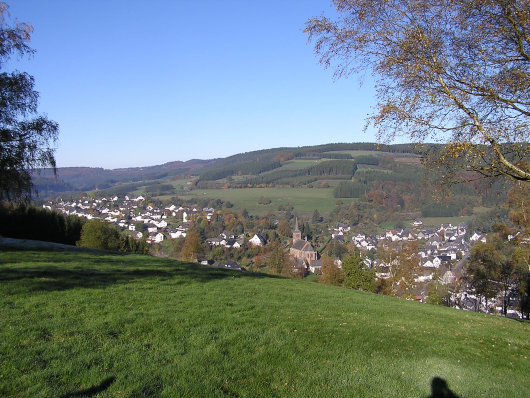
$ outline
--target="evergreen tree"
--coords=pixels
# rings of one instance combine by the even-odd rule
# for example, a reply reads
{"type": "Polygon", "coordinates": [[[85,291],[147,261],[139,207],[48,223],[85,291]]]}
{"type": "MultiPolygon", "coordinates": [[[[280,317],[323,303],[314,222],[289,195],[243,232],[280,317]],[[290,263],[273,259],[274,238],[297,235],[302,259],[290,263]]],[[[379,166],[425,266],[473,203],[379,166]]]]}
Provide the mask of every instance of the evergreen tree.
{"type": "Polygon", "coordinates": [[[375,270],[367,268],[359,254],[355,253],[344,260],[342,266],[344,274],[344,287],[367,291],[375,292],[376,288],[375,275],[375,270]]]}
{"type": "Polygon", "coordinates": [[[317,209],[315,209],[312,216],[312,223],[314,224],[318,223],[322,221],[322,218],[320,214],[317,209]]]}

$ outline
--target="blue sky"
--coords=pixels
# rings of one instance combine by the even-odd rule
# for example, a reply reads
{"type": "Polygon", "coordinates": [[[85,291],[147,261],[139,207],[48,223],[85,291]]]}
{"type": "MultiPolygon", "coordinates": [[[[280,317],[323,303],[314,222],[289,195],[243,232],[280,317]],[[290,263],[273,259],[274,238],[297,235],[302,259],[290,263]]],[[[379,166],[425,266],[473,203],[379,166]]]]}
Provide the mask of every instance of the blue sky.
{"type": "Polygon", "coordinates": [[[334,142],[375,142],[375,134],[362,132],[365,119],[375,102],[373,88],[368,80],[362,87],[357,78],[334,80],[332,71],[320,66],[303,30],[306,19],[323,14],[332,15],[331,0],[256,0],[252,1],[108,0],[81,1],[63,0],[7,0],[12,19],[33,24],[34,28],[31,45],[37,53],[29,59],[14,59],[12,65],[33,75],[40,95],[39,110],[60,124],[60,137],[57,144],[56,159],[59,167],[84,166],[111,168],[154,165],[176,160],[207,159],[271,147],[312,145],[334,142]]]}

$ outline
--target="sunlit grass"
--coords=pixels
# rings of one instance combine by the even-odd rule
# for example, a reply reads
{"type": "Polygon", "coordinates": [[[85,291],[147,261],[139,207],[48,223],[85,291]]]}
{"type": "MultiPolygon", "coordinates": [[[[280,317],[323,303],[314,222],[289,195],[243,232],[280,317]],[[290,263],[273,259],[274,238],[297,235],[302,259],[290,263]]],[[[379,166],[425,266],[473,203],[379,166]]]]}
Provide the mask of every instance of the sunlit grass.
{"type": "Polygon", "coordinates": [[[303,281],[269,277],[259,274],[228,272],[152,257],[63,252],[37,252],[9,251],[0,253],[0,396],[34,397],[115,396],[211,397],[220,396],[264,397],[275,396],[313,397],[349,396],[382,397],[428,397],[433,376],[442,377],[460,398],[484,397],[521,397],[530,395],[528,323],[411,302],[303,281]]]}
{"type": "MultiPolygon", "coordinates": [[[[195,198],[205,198],[220,199],[224,201],[229,201],[234,204],[234,210],[240,211],[245,208],[251,214],[255,214],[260,215],[265,212],[270,211],[277,211],[279,205],[286,204],[290,204],[295,208],[298,213],[309,215],[316,209],[322,214],[327,214],[333,210],[336,205],[337,199],[333,197],[333,188],[306,188],[275,187],[271,188],[254,188],[232,189],[200,189],[194,190],[184,195],[178,196],[184,199],[195,198]],[[270,205],[261,205],[258,202],[262,196],[271,200],[270,205]]],[[[346,204],[354,200],[353,199],[339,199],[346,204]]],[[[315,186],[319,184],[316,181],[315,186]]]]}

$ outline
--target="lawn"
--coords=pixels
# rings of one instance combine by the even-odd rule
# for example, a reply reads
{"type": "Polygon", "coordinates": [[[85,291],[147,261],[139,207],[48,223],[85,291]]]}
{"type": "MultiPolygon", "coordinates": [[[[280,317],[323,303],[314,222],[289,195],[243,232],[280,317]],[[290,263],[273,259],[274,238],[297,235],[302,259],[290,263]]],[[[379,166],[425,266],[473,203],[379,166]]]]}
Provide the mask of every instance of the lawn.
{"type": "Polygon", "coordinates": [[[0,255],[0,397],[72,397],[87,396],[110,397],[337,397],[428,397],[434,377],[445,379],[451,390],[461,398],[530,396],[529,355],[529,323],[412,302],[308,282],[206,268],[153,257],[65,251],[2,251],[0,255]]]}

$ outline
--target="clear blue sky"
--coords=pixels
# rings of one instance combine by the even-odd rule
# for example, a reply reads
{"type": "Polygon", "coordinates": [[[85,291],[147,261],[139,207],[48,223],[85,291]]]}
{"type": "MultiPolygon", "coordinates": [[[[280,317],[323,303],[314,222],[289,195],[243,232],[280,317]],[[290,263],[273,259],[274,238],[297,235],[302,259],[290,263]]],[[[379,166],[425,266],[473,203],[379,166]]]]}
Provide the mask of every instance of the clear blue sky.
{"type": "Polygon", "coordinates": [[[375,134],[362,132],[366,116],[375,102],[373,89],[369,81],[361,87],[357,78],[334,80],[332,70],[326,70],[320,65],[303,31],[306,19],[323,14],[332,15],[331,0],[208,0],[204,1],[158,0],[147,1],[127,0],[7,0],[12,19],[34,24],[31,46],[37,51],[32,58],[15,60],[14,67],[34,75],[40,96],[39,111],[60,124],[60,137],[57,144],[56,159],[59,167],[86,166],[111,168],[154,165],[176,160],[207,159],[271,147],[312,145],[334,142],[375,142],[375,134]]]}

